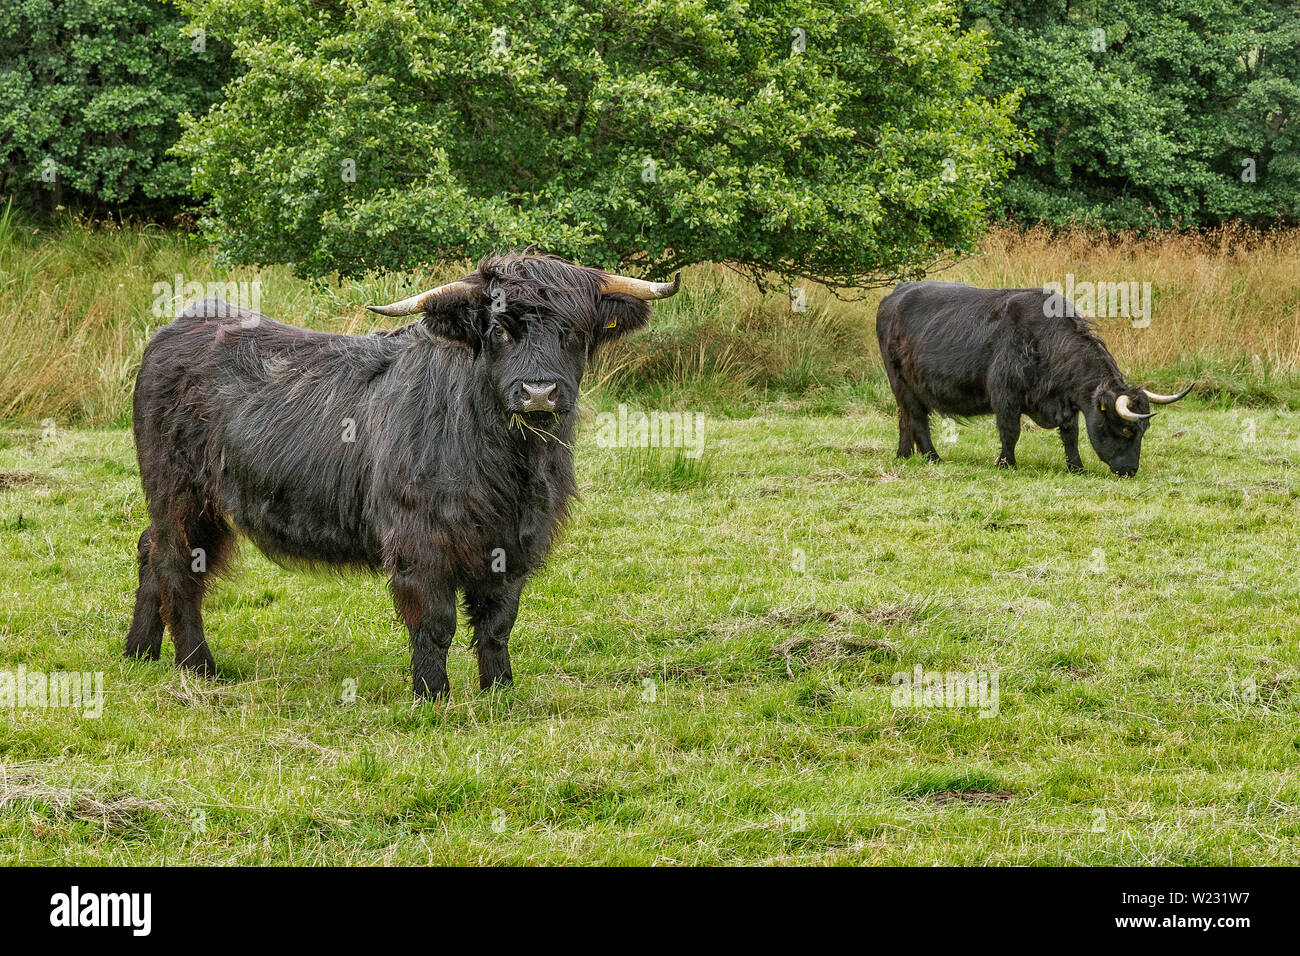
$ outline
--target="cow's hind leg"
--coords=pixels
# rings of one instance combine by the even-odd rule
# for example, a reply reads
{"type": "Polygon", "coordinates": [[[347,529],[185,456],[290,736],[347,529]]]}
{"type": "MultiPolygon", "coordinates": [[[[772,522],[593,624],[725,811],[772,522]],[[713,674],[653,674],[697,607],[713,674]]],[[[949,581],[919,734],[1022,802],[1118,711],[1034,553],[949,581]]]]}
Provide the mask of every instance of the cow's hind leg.
{"type": "Polygon", "coordinates": [[[900,423],[906,415],[907,425],[900,427],[900,432],[906,430],[910,431],[918,451],[929,461],[937,462],[941,461],[933,444],[929,421],[929,411],[909,389],[905,399],[900,399],[900,423]]]}
{"type": "Polygon", "coordinates": [[[998,467],[1016,467],[1015,450],[1021,430],[1021,414],[1019,408],[1005,405],[997,408],[995,414],[1001,445],[997,463],[998,467]]]}
{"type": "Polygon", "coordinates": [[[517,615],[519,601],[524,582],[522,578],[502,583],[499,588],[467,590],[466,601],[474,631],[473,640],[478,660],[481,689],[486,690],[494,686],[508,686],[513,682],[508,646],[509,637],[517,615]]]}
{"type": "Polygon", "coordinates": [[[911,456],[915,447],[915,439],[912,432],[911,420],[900,408],[899,419],[899,442],[897,454],[897,458],[907,458],[911,456]]]}
{"type": "Polygon", "coordinates": [[[161,598],[157,580],[150,564],[150,555],[152,548],[152,525],[140,535],[137,548],[138,570],[138,584],[132,621],[126,640],[125,655],[129,658],[159,659],[164,628],[161,612],[161,598]]]}
{"type": "Polygon", "coordinates": [[[153,527],[154,537],[150,563],[160,594],[161,615],[171,634],[175,647],[177,664],[211,677],[216,675],[215,663],[203,632],[201,605],[207,587],[227,556],[234,535],[228,525],[205,508],[191,510],[189,520],[175,521],[156,514],[153,527]]]}
{"type": "Polygon", "coordinates": [[[914,415],[912,427],[914,434],[917,448],[926,459],[936,463],[941,461],[932,441],[929,423],[929,410],[921,407],[919,413],[914,415]]]}
{"type": "Polygon", "coordinates": [[[885,365],[888,378],[899,408],[899,443],[897,457],[902,458],[910,457],[915,447],[928,459],[936,462],[940,460],[934,448],[929,429],[929,411],[908,385],[893,362],[886,360],[885,365]]]}

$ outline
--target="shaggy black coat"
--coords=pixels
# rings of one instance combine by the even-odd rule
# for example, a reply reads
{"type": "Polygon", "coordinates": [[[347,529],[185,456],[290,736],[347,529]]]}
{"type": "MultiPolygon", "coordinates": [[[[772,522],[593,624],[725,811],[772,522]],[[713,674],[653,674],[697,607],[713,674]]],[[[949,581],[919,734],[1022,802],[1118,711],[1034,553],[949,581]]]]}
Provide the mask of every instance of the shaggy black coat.
{"type": "Polygon", "coordinates": [[[876,329],[884,365],[899,407],[899,458],[911,455],[914,449],[938,462],[929,427],[929,411],[961,417],[994,413],[1001,440],[998,466],[1014,466],[1022,413],[1041,427],[1059,429],[1069,470],[1083,471],[1078,449],[1078,413],[1082,413],[1094,451],[1119,476],[1136,474],[1147,421],[1129,422],[1115,412],[1117,395],[1128,394],[1132,411],[1145,414],[1151,409],[1144,390],[1127,385],[1113,357],[1087,321],[1065,306],[1064,297],[1038,289],[999,290],[936,282],[903,282],[879,303],[876,329]]]}
{"type": "Polygon", "coordinates": [[[525,580],[544,560],[575,492],[571,452],[578,387],[588,359],[599,346],[648,322],[650,309],[640,298],[601,293],[603,273],[544,256],[512,255],[484,260],[469,278],[475,290],[468,298],[437,304],[418,321],[393,331],[357,336],[309,332],[212,299],[192,306],[153,337],[145,350],[134,393],[134,434],[151,523],[138,540],[139,587],[126,649],[128,656],[159,657],[165,622],[175,642],[177,663],[211,675],[216,669],[202,629],[201,602],[208,583],[227,563],[236,529],[276,561],[369,569],[388,575],[395,604],[411,635],[415,693],[436,696],[449,690],[444,661],[456,627],[458,591],[462,595],[472,624],[482,686],[511,681],[508,642],[525,580]],[[555,413],[519,412],[522,382],[554,384],[555,413]]]}

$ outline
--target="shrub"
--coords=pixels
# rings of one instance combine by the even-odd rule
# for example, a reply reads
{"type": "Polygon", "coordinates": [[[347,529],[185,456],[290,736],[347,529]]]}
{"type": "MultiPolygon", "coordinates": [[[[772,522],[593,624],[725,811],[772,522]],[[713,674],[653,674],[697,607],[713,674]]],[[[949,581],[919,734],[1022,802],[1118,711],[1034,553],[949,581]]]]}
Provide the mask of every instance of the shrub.
{"type": "Polygon", "coordinates": [[[211,197],[209,227],[228,263],[293,263],[301,274],[357,274],[373,267],[399,270],[435,260],[472,258],[498,247],[530,244],[600,268],[644,264],[656,277],[697,261],[727,261],[758,279],[770,272],[852,286],[889,279],[940,256],[975,248],[983,216],[1020,140],[1008,119],[1012,99],[990,102],[975,91],[986,54],[982,36],[958,33],[953,8],[927,0],[833,5],[804,0],[754,4],[689,0],[537,0],[524,6],[499,0],[388,0],[301,8],[288,0],[189,0],[196,22],[231,41],[245,70],[218,109],[188,124],[181,148],[195,167],[195,188],[211,197]]]}
{"type": "Polygon", "coordinates": [[[1300,222],[1300,23],[1294,3],[1263,0],[1109,0],[1105,4],[1059,0],[967,0],[963,20],[997,40],[983,87],[989,96],[1005,96],[1018,89],[1025,93],[1017,119],[1033,133],[1038,149],[1020,159],[1004,193],[1003,211],[1026,223],[1077,224],[1114,230],[1173,226],[1196,227],[1236,220],[1259,226],[1300,222]]]}
{"type": "Polygon", "coordinates": [[[189,164],[165,154],[180,134],[178,113],[204,110],[215,100],[231,67],[220,46],[190,33],[178,9],[161,0],[6,0],[4,16],[0,20],[0,191],[30,209],[67,203],[91,207],[118,206],[154,212],[174,210],[178,199],[188,198],[189,164]]]}

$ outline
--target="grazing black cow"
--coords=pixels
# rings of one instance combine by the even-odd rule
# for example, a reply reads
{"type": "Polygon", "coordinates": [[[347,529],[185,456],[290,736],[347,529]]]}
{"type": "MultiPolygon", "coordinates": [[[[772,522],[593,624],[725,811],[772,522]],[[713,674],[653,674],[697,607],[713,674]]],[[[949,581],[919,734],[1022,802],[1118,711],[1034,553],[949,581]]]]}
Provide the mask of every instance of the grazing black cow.
{"type": "Polygon", "coordinates": [[[211,676],[216,669],[201,626],[201,599],[214,574],[224,567],[236,529],[279,562],[357,567],[387,573],[396,607],[410,632],[415,695],[438,697],[449,690],[444,662],[457,625],[458,590],[467,604],[483,687],[511,682],[508,641],[525,581],[544,559],[575,490],[571,451],[579,383],[593,351],[648,322],[648,301],[674,294],[680,282],[654,283],[582,268],[548,256],[510,255],[485,259],[468,277],[374,311],[390,316],[421,314],[421,320],[389,332],[358,336],[305,331],[211,299],[192,307],[155,335],[145,349],[134,395],[134,434],[151,523],[138,540],[139,584],[126,655],[158,659],[165,621],[175,643],[177,663],[211,676]]]}
{"type": "Polygon", "coordinates": [[[1008,290],[982,289],[954,283],[911,282],[898,285],[879,305],[876,329],[885,368],[899,407],[900,437],[898,457],[909,457],[915,448],[931,460],[938,461],[927,422],[930,411],[962,417],[994,413],[1001,439],[998,466],[1014,466],[1022,413],[1043,428],[1059,428],[1069,471],[1083,471],[1078,449],[1078,413],[1082,411],[1092,448],[1114,473],[1128,478],[1137,472],[1142,439],[1151,416],[1150,405],[1175,403],[1193,388],[1174,395],[1161,395],[1127,385],[1111,354],[1092,328],[1060,295],[1037,289],[1008,290]]]}

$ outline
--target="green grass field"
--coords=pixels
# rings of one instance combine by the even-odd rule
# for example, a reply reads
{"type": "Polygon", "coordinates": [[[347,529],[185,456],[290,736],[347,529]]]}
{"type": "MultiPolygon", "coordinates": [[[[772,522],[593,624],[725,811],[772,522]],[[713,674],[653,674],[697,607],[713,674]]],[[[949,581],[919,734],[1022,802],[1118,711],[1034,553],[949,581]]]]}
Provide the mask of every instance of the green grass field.
{"type": "Polygon", "coordinates": [[[7,427],[0,435],[0,668],[104,672],[103,717],[35,707],[0,710],[0,863],[139,864],[507,863],[1286,864],[1300,863],[1300,590],[1295,557],[1300,548],[1300,413],[1263,409],[1213,410],[1185,402],[1155,420],[1136,480],[1116,480],[1085,450],[1088,475],[1067,475],[1056,435],[1030,429],[1021,440],[1018,471],[995,470],[996,431],[987,418],[957,428],[942,465],[895,461],[893,416],[871,405],[828,416],[772,407],[708,423],[703,457],[596,447],[589,418],[576,454],[582,497],[563,540],[526,595],[513,643],[515,688],[482,695],[463,630],[451,655],[453,698],[445,705],[412,705],[406,641],[381,579],[283,572],[245,546],[232,578],[207,601],[206,626],[222,679],[205,683],[162,663],[127,663],[120,657],[134,589],[134,544],[145,515],[128,431],[7,427]],[[892,674],[927,671],[991,671],[999,679],[999,712],[894,706],[892,674]]]}

